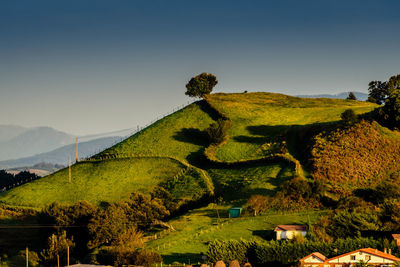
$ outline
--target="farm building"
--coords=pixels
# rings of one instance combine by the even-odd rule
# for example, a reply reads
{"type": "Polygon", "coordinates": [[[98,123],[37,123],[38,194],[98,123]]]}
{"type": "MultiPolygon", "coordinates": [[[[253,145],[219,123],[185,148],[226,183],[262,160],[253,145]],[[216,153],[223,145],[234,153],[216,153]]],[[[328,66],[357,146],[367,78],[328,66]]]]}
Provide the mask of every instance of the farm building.
{"type": "Polygon", "coordinates": [[[306,236],[307,232],[307,226],[303,225],[277,225],[274,230],[276,233],[276,239],[279,240],[292,239],[297,235],[299,235],[306,236]]]}
{"type": "Polygon", "coordinates": [[[239,217],[242,211],[242,208],[240,207],[232,207],[234,208],[230,208],[229,211],[229,218],[235,218],[239,217]]]}
{"type": "Polygon", "coordinates": [[[360,262],[367,262],[369,266],[378,266],[385,267],[392,266],[397,263],[400,263],[400,259],[388,253],[382,252],[376,249],[370,248],[363,248],[350,252],[331,258],[327,258],[323,255],[321,253],[315,252],[305,257],[300,260],[300,266],[305,267],[339,267],[352,266],[360,262]]]}

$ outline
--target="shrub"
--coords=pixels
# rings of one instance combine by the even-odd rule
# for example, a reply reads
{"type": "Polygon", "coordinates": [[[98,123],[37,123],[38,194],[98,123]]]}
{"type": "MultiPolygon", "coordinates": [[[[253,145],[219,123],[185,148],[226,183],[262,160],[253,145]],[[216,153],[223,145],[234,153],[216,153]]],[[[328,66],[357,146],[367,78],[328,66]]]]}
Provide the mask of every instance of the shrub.
{"type": "Polygon", "coordinates": [[[358,117],[352,109],[347,109],[341,114],[341,118],[344,124],[347,125],[353,125],[358,122],[358,117]]]}
{"type": "Polygon", "coordinates": [[[211,144],[219,144],[226,140],[228,136],[228,130],[231,128],[232,124],[231,120],[221,119],[222,118],[218,119],[216,123],[212,123],[206,130],[209,140],[211,144]]]}
{"type": "Polygon", "coordinates": [[[135,265],[147,267],[151,267],[154,266],[155,263],[159,263],[162,262],[162,258],[161,257],[158,253],[147,250],[141,250],[136,254],[135,259],[135,265]]]}

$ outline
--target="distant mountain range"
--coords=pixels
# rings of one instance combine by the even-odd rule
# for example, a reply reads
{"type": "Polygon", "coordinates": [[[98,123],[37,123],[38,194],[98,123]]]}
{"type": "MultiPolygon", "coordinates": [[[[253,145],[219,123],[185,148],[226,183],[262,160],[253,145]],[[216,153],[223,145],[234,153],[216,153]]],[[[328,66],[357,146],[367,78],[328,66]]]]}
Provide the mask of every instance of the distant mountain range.
{"type": "MultiPolygon", "coordinates": [[[[49,127],[40,127],[28,128],[15,125],[0,125],[0,169],[21,167],[27,169],[35,165],[42,163],[60,164],[65,165],[68,163],[68,155],[75,159],[75,136],[49,127]]],[[[79,136],[79,157],[87,157],[112,145],[123,137],[131,135],[135,129],[125,129],[117,131],[84,136],[79,136]]]]}
{"type": "MultiPolygon", "coordinates": [[[[27,169],[31,166],[36,165],[35,168],[39,168],[36,166],[41,163],[46,163],[68,165],[68,157],[71,156],[72,162],[75,162],[75,150],[76,148],[75,144],[70,144],[65,146],[58,148],[52,151],[35,155],[14,160],[10,160],[0,161],[0,169],[9,169],[19,167],[23,167],[23,169],[27,169]]],[[[93,140],[85,142],[79,143],[78,148],[78,154],[80,158],[88,157],[111,146],[122,139],[120,137],[113,136],[115,137],[110,137],[100,138],[93,140]]]]}
{"type": "Polygon", "coordinates": [[[0,160],[15,159],[22,157],[31,156],[33,155],[50,151],[60,147],[74,142],[74,137],[71,135],[54,129],[49,127],[21,128],[22,127],[9,126],[3,125],[0,129],[0,135],[4,141],[0,141],[0,160]]]}
{"type": "MultiPolygon", "coordinates": [[[[333,94],[325,94],[307,95],[296,95],[297,97],[312,98],[329,98],[342,99],[346,99],[348,96],[350,92],[341,92],[343,93],[333,94]]],[[[368,94],[360,92],[353,92],[358,100],[363,101],[367,100],[368,96],[368,94]]]]}

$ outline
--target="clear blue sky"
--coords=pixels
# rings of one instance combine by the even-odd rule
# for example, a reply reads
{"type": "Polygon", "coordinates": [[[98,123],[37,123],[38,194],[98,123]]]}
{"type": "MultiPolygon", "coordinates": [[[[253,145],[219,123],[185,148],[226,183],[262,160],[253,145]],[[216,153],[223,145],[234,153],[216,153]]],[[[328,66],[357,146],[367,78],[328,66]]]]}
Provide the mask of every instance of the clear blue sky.
{"type": "Polygon", "coordinates": [[[48,126],[79,135],[117,130],[143,124],[189,100],[184,94],[186,81],[200,72],[212,72],[218,77],[219,83],[215,92],[267,91],[291,94],[337,93],[344,91],[366,91],[368,81],[375,79],[385,80],[394,74],[400,73],[400,1],[349,1],[318,0],[312,1],[248,1],[142,0],[105,1],[101,0],[36,1],[2,0],[0,4],[0,124],[16,124],[24,126],[48,126]]]}

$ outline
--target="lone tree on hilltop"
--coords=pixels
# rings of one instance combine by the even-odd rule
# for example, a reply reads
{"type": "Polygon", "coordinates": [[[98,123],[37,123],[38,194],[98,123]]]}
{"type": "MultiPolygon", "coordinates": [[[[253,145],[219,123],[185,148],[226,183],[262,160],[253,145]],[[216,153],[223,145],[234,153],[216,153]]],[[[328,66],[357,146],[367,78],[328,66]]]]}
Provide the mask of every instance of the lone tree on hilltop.
{"type": "Polygon", "coordinates": [[[352,92],[351,91],[346,99],[349,100],[357,100],[357,99],[354,93],[352,92]]]}
{"type": "Polygon", "coordinates": [[[202,73],[192,78],[191,79],[186,85],[187,90],[185,94],[191,97],[202,97],[205,95],[210,94],[213,88],[218,82],[216,78],[217,77],[212,74],[208,73],[202,73]]]}

